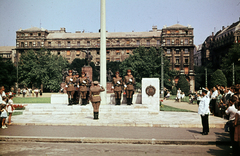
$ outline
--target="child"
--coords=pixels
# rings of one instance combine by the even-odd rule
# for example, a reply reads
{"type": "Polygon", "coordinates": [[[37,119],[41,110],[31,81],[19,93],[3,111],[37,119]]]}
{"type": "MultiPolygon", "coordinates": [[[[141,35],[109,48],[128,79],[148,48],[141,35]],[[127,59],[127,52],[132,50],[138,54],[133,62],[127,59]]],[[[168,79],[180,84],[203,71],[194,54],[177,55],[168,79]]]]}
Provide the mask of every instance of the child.
{"type": "Polygon", "coordinates": [[[9,124],[7,125],[11,125],[11,118],[13,111],[15,108],[13,106],[13,99],[12,101],[13,97],[12,95],[10,96],[9,97],[9,102],[8,100],[7,110],[9,114],[8,122],[9,124]]]}
{"type": "Polygon", "coordinates": [[[2,125],[2,129],[3,129],[7,128],[5,124],[5,121],[7,117],[7,112],[6,108],[7,110],[7,105],[3,104],[1,106],[1,111],[2,125]]]}

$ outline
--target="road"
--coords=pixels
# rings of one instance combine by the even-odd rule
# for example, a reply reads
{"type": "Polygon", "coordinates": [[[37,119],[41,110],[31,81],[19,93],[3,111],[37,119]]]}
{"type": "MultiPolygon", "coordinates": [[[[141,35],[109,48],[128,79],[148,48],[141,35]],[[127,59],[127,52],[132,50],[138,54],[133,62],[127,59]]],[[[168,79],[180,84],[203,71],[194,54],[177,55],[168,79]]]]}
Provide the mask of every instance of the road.
{"type": "Polygon", "coordinates": [[[87,156],[129,156],[162,156],[160,155],[169,156],[184,156],[188,155],[201,156],[209,156],[207,155],[216,156],[228,156],[231,150],[228,146],[203,145],[147,145],[113,144],[93,144],[71,143],[48,143],[40,142],[42,143],[34,142],[18,142],[14,143],[6,142],[0,142],[0,155],[4,156],[7,155],[9,156],[14,155],[22,156],[39,155],[44,155],[46,156],[51,155],[55,155],[59,156],[64,155],[64,156],[68,155],[87,156]]]}

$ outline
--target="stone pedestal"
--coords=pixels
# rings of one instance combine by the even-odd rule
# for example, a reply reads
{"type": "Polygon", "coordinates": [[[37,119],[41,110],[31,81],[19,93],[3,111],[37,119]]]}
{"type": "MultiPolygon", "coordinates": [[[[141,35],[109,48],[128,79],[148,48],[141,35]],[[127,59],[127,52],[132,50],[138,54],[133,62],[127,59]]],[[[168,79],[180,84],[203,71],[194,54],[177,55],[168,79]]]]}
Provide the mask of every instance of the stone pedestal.
{"type": "MultiPolygon", "coordinates": [[[[87,75],[92,82],[92,74],[93,76],[92,71],[92,67],[90,66],[84,66],[83,68],[82,66],[82,71],[86,73],[86,77],[87,75]]],[[[81,74],[80,75],[81,77],[81,74]]]]}
{"type": "Polygon", "coordinates": [[[68,104],[68,95],[66,94],[52,94],[51,97],[51,104],[68,104]]]}
{"type": "Polygon", "coordinates": [[[160,111],[159,102],[160,98],[159,89],[159,79],[157,78],[143,78],[142,81],[142,103],[143,105],[147,105],[149,109],[149,111],[159,112],[160,111]],[[154,94],[152,93],[155,92],[154,94]]]}

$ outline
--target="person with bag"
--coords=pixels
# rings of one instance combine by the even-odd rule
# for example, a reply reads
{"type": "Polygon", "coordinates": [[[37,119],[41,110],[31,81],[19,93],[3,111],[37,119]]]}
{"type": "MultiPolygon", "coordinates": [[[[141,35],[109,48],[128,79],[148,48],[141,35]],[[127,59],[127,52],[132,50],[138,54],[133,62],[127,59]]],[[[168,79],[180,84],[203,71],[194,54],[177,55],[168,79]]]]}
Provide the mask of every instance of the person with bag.
{"type": "Polygon", "coordinates": [[[229,102],[229,106],[225,112],[228,116],[229,113],[229,116],[230,114],[228,123],[229,125],[229,130],[230,130],[229,132],[231,141],[231,145],[233,150],[233,154],[235,154],[236,148],[236,142],[234,142],[234,130],[235,132],[234,124],[235,116],[237,112],[237,109],[235,107],[235,105],[234,105],[237,100],[237,96],[235,95],[234,95],[230,97],[229,102]]]}
{"type": "Polygon", "coordinates": [[[99,84],[98,81],[94,81],[93,84],[95,85],[91,87],[90,90],[89,96],[92,103],[92,105],[94,110],[93,114],[94,112],[94,120],[100,119],[98,118],[99,112],[99,108],[101,100],[100,93],[101,92],[105,91],[106,90],[102,87],[103,86],[99,84]]]}
{"type": "Polygon", "coordinates": [[[235,116],[234,127],[235,125],[234,140],[235,142],[239,142],[238,143],[236,154],[237,155],[239,156],[240,154],[240,105],[238,105],[238,111],[235,116]]]}

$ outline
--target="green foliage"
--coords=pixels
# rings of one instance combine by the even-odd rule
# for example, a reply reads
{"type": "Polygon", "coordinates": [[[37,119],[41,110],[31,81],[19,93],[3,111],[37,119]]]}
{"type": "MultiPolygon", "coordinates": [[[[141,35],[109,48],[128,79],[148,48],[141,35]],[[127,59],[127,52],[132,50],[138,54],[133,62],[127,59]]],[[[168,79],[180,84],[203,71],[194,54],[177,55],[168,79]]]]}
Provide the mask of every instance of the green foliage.
{"type": "Polygon", "coordinates": [[[68,67],[69,64],[67,60],[61,56],[54,55],[50,53],[51,52],[44,49],[42,49],[38,51],[30,50],[25,52],[21,54],[21,57],[19,63],[19,79],[20,83],[31,88],[33,83],[35,87],[40,87],[41,84],[43,84],[43,87],[48,90],[53,91],[58,91],[60,87],[60,83],[62,82],[62,70],[68,67]]]}
{"type": "Polygon", "coordinates": [[[184,94],[187,95],[189,94],[190,87],[189,83],[185,77],[186,76],[181,75],[178,81],[177,85],[177,89],[180,88],[182,92],[186,93],[184,94]]]}
{"type": "Polygon", "coordinates": [[[174,86],[171,91],[172,96],[173,95],[176,95],[177,94],[177,90],[176,86],[174,86]]]}
{"type": "Polygon", "coordinates": [[[232,74],[233,76],[233,64],[234,62],[235,70],[235,84],[240,84],[240,60],[239,62],[240,56],[240,43],[235,43],[226,55],[222,60],[221,68],[225,75],[229,75],[227,77],[227,85],[230,86],[232,85],[233,81],[232,74]]]}
{"type": "Polygon", "coordinates": [[[9,60],[5,61],[4,61],[1,56],[0,59],[0,67],[1,65],[0,72],[0,86],[4,86],[6,91],[9,91],[12,86],[14,86],[14,83],[17,82],[17,70],[13,63],[10,61],[9,60]]]}
{"type": "Polygon", "coordinates": [[[211,88],[217,85],[225,85],[226,87],[227,83],[227,80],[223,72],[221,72],[223,71],[219,69],[217,70],[213,73],[211,77],[210,86],[211,88]]]}
{"type": "MultiPolygon", "coordinates": [[[[131,55],[126,59],[119,65],[120,73],[122,76],[126,75],[127,69],[131,69],[132,73],[136,80],[136,82],[141,83],[142,78],[160,78],[161,76],[161,49],[157,50],[155,49],[157,48],[152,47],[148,49],[144,47],[139,47],[133,51],[133,55],[131,55]]],[[[163,58],[164,62],[164,86],[168,88],[171,88],[172,84],[172,80],[175,74],[177,73],[174,71],[170,71],[169,67],[170,68],[169,62],[165,57],[163,58]]]]}

